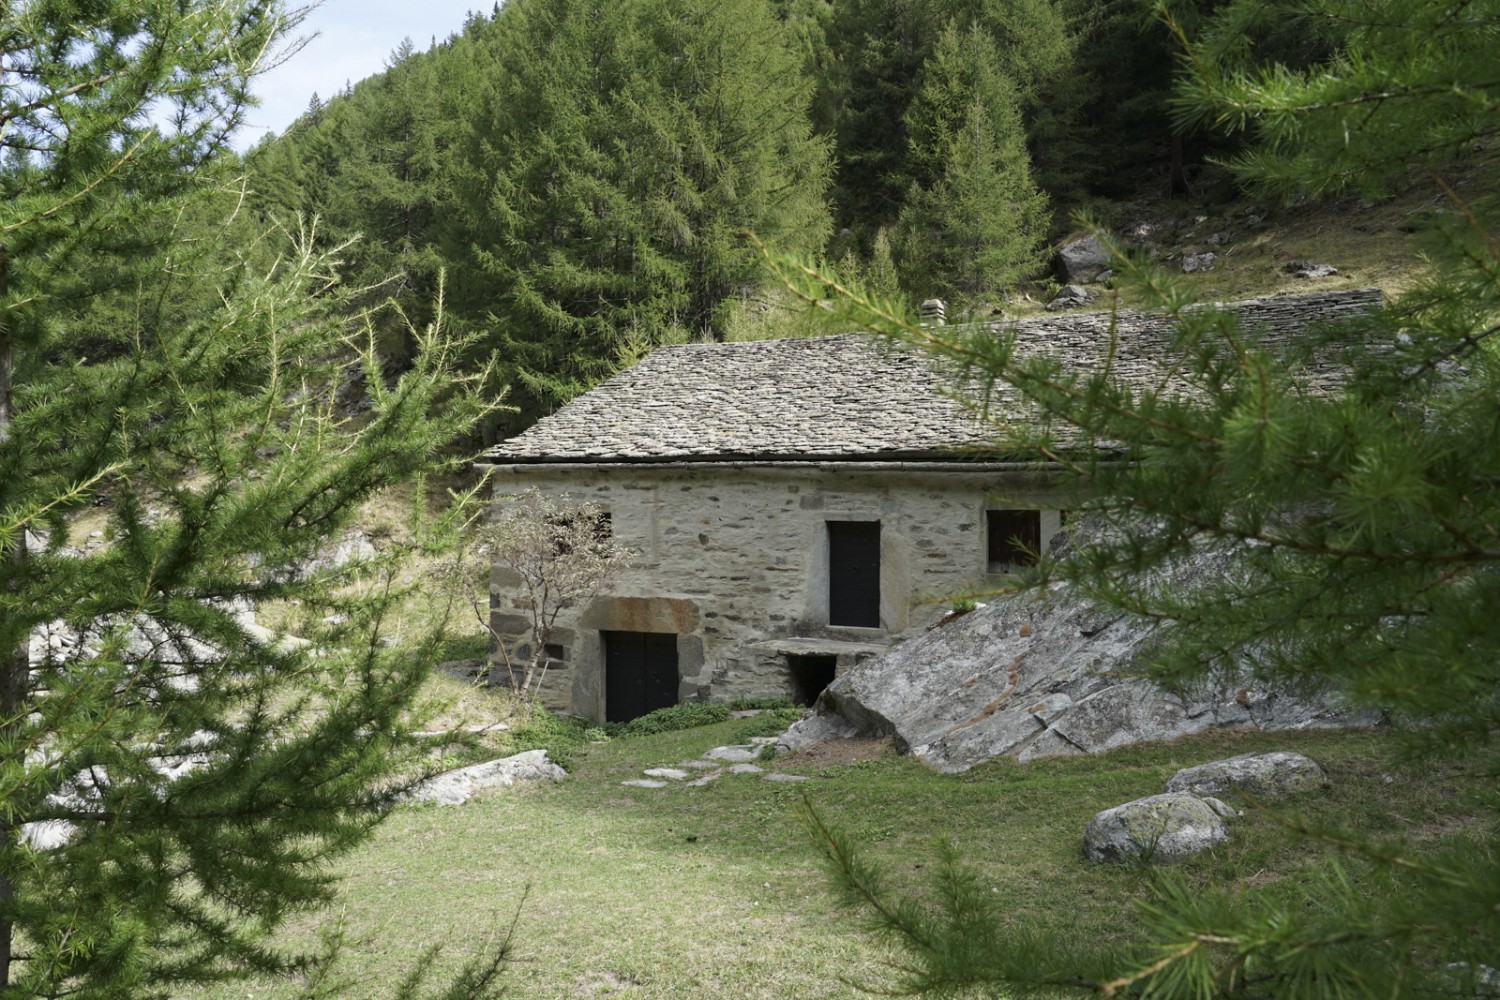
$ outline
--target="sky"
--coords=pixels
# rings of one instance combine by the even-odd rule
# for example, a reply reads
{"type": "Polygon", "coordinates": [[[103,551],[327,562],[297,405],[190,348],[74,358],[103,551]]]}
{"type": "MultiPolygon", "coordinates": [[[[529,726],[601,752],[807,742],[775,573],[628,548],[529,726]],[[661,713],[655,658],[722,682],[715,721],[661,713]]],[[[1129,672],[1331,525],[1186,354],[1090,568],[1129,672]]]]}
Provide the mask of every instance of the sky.
{"type": "Polygon", "coordinates": [[[440,42],[460,29],[470,9],[492,11],[494,0],[327,0],[309,14],[298,35],[316,34],[296,56],[259,78],[255,90],[262,103],[250,111],[247,125],[236,139],[238,148],[248,148],[270,131],[280,133],[304,111],[314,92],[325,100],[343,90],[344,86],[385,70],[389,55],[408,37],[419,51],[427,49],[435,36],[440,42]]]}

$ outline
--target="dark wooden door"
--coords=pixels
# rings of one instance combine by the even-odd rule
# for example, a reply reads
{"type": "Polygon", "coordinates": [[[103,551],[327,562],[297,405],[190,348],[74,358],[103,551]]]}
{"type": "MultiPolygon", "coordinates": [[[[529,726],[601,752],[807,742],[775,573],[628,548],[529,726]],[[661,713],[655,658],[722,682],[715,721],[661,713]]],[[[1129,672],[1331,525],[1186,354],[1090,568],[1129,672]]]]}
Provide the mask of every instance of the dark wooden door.
{"type": "Polygon", "coordinates": [[[657,709],[677,704],[679,684],[677,653],[677,638],[676,634],[607,631],[603,633],[605,645],[605,714],[608,721],[628,721],[657,709]]]}
{"type": "Polygon", "coordinates": [[[844,522],[828,521],[829,545],[829,624],[875,628],[879,627],[880,601],[880,522],[844,522]]]}

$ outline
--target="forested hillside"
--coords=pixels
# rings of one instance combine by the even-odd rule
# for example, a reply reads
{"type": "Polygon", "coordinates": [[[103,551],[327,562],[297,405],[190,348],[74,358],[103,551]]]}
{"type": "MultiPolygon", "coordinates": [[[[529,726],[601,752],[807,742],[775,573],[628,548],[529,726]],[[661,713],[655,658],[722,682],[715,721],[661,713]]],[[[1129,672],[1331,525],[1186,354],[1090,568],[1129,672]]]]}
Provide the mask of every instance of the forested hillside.
{"type": "MultiPolygon", "coordinates": [[[[1077,210],[1138,192],[1187,194],[1206,155],[1233,153],[1234,138],[1175,126],[1168,103],[1177,31],[1192,32],[1210,3],[1173,3],[1171,24],[1140,0],[851,0],[621,0],[511,0],[424,52],[407,45],[391,55],[389,70],[325,102],[316,98],[294,127],[250,152],[252,207],[261,220],[317,219],[326,241],[355,236],[345,277],[371,305],[391,297],[419,328],[435,308],[441,272],[450,329],[480,333],[479,350],[496,353],[516,411],[504,423],[522,427],[655,344],[697,338],[723,339],[752,324],[772,292],[748,231],[776,250],[824,258],[883,292],[947,299],[952,309],[992,308],[1046,268],[1045,243],[1077,210]]],[[[1251,26],[1258,53],[1299,67],[1328,54],[1317,31],[1275,24],[1251,26]]],[[[382,323],[384,356],[399,369],[407,350],[407,324],[392,311],[382,323]]]]}

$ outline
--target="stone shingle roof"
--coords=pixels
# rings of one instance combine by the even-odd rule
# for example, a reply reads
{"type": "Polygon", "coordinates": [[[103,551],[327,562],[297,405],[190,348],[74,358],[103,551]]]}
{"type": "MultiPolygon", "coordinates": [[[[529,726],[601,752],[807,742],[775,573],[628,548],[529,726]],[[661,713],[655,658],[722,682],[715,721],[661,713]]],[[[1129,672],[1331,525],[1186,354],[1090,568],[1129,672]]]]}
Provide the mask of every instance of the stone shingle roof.
{"type": "MultiPolygon", "coordinates": [[[[663,347],[485,454],[494,463],[662,462],[732,460],[795,461],[868,461],[953,458],[994,443],[997,429],[951,395],[954,381],[925,358],[879,346],[860,334],[815,338],[663,347]]],[[[1339,320],[1372,309],[1381,302],[1378,289],[1252,299],[1233,304],[1245,329],[1261,330],[1266,345],[1288,344],[1310,323],[1339,320]]],[[[1099,365],[1109,344],[1109,313],[1089,313],[1034,318],[1011,324],[1020,351],[1054,353],[1074,372],[1099,365]]],[[[1117,376],[1141,388],[1158,388],[1180,377],[1163,364],[1169,327],[1160,315],[1124,311],[1117,316],[1117,349],[1112,364],[1117,376]]],[[[1033,419],[1013,392],[1002,385],[991,398],[990,411],[998,424],[1026,424],[1033,419]]],[[[1331,363],[1307,372],[1314,388],[1331,386],[1338,378],[1338,365],[1331,363]]]]}

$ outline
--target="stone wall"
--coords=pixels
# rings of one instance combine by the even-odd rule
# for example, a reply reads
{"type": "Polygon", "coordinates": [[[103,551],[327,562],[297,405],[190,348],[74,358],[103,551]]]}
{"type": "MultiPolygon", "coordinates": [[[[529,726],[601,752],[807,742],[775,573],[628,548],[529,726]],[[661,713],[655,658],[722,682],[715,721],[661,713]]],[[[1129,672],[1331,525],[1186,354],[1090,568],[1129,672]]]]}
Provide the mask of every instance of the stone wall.
{"type": "MultiPolygon", "coordinates": [[[[557,711],[598,718],[605,717],[603,630],[677,634],[680,700],[724,701],[737,697],[788,697],[794,690],[787,656],[833,656],[840,672],[904,637],[920,633],[947,610],[949,596],[987,581],[985,509],[1069,504],[1044,473],[1017,467],[956,463],[867,463],[514,465],[497,468],[497,511],[510,495],[529,487],[598,504],[610,513],[615,537],[635,553],[631,565],[616,578],[607,595],[560,619],[563,660],[549,668],[542,700],[557,711]],[[862,629],[828,624],[828,521],[880,521],[880,627],[862,629]]],[[[510,601],[513,582],[497,571],[492,581],[492,621],[498,633],[520,635],[525,624],[510,601]]],[[[1043,512],[1043,546],[1059,526],[1056,509],[1043,512]]]]}

